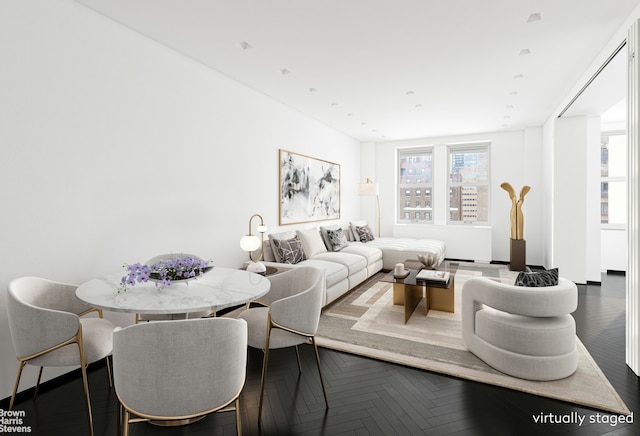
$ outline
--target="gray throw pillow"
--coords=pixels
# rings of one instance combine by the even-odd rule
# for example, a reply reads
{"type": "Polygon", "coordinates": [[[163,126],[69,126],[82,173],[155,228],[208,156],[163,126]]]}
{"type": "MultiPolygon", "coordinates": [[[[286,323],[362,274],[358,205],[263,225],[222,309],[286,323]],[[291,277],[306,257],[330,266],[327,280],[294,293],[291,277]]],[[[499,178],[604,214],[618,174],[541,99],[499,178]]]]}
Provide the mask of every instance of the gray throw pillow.
{"type": "Polygon", "coordinates": [[[358,237],[361,242],[367,242],[372,241],[374,240],[374,236],[369,226],[370,225],[366,225],[361,227],[360,226],[356,226],[356,230],[358,234],[358,237]]]}
{"type": "Polygon", "coordinates": [[[539,287],[554,286],[558,285],[558,268],[548,270],[539,272],[523,272],[519,273],[516,279],[515,286],[532,287],[539,287]]]}
{"type": "Polygon", "coordinates": [[[296,236],[290,239],[273,239],[271,241],[277,251],[282,263],[295,264],[304,260],[304,253],[301,240],[296,236]]]}
{"type": "Polygon", "coordinates": [[[338,228],[340,229],[334,230],[326,229],[326,234],[329,241],[331,245],[332,251],[338,251],[348,246],[348,242],[345,234],[344,233],[342,228],[338,228]]]}

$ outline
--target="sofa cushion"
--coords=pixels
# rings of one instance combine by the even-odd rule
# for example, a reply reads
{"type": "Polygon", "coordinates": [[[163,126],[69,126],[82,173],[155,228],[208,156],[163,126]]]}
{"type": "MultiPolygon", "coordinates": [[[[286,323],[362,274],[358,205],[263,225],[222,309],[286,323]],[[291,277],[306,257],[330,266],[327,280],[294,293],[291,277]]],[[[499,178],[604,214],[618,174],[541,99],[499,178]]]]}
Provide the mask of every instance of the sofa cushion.
{"type": "Polygon", "coordinates": [[[326,252],[315,255],[313,259],[316,260],[321,260],[329,262],[332,262],[343,265],[348,268],[348,275],[350,276],[360,271],[366,270],[367,263],[365,258],[359,255],[343,252],[326,252]]]}
{"type": "Polygon", "coordinates": [[[280,258],[282,263],[292,264],[296,264],[304,260],[304,252],[302,243],[298,236],[296,236],[290,239],[274,239],[273,241],[274,248],[280,258]]]}
{"type": "Polygon", "coordinates": [[[296,233],[302,243],[305,254],[305,258],[309,259],[315,257],[317,254],[322,253],[327,251],[327,248],[324,243],[318,229],[312,228],[313,229],[297,230],[296,233]]]}
{"type": "Polygon", "coordinates": [[[348,268],[342,264],[334,262],[318,259],[307,259],[300,263],[299,265],[313,266],[322,270],[326,279],[326,289],[330,288],[347,279],[348,275],[348,268]]]}
{"type": "Polygon", "coordinates": [[[378,248],[362,244],[349,244],[348,246],[341,250],[341,252],[346,253],[350,253],[362,256],[367,260],[367,266],[372,265],[379,261],[381,261],[383,257],[383,252],[378,248]]]}

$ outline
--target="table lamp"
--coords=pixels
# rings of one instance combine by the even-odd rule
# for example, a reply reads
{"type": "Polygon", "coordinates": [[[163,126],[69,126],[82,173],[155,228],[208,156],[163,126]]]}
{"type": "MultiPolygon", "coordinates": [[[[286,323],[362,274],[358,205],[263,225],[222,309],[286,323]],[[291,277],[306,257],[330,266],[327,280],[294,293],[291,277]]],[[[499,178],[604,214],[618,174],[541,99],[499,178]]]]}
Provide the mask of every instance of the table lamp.
{"type": "Polygon", "coordinates": [[[258,273],[262,273],[266,272],[266,266],[261,262],[264,253],[263,242],[264,233],[266,233],[268,227],[264,225],[262,216],[258,214],[255,214],[250,217],[249,224],[249,233],[241,238],[240,243],[242,250],[249,252],[249,255],[251,262],[247,267],[247,271],[258,273]],[[257,231],[260,235],[260,238],[252,233],[252,222],[254,218],[260,218],[260,223],[257,227],[257,231]],[[253,253],[260,248],[260,254],[256,260],[253,259],[253,253]]]}

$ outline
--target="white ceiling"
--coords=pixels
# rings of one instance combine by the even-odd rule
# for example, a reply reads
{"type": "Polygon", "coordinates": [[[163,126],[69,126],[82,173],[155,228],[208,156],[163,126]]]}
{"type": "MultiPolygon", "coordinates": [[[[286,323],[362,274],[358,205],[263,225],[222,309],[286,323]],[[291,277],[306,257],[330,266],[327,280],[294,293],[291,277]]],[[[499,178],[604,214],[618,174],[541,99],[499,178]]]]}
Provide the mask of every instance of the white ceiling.
{"type": "Polygon", "coordinates": [[[221,0],[75,0],[236,80],[360,141],[382,141],[517,129],[541,125],[561,102],[640,0],[221,0]],[[542,20],[527,23],[528,16],[540,12],[542,20]],[[531,54],[519,54],[526,48],[531,54]]]}

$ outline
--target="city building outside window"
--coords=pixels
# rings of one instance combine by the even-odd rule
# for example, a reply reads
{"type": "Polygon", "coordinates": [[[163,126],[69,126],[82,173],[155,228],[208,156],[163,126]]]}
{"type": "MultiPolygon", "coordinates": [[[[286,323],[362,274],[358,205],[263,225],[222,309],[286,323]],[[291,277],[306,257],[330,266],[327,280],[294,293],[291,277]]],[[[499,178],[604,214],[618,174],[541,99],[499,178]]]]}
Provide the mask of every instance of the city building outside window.
{"type": "Polygon", "coordinates": [[[425,148],[399,149],[398,154],[399,170],[397,190],[398,194],[398,223],[433,223],[433,205],[431,193],[433,186],[433,154],[432,147],[423,147],[425,148]]]}
{"type": "Polygon", "coordinates": [[[626,188],[627,182],[626,171],[627,165],[627,135],[623,132],[602,133],[601,141],[601,224],[609,227],[626,225],[627,207],[627,192],[626,188]]]}
{"type": "Polygon", "coordinates": [[[448,146],[449,177],[449,210],[448,223],[457,223],[488,224],[490,199],[489,146],[488,142],[480,144],[452,145],[448,146]]]}

